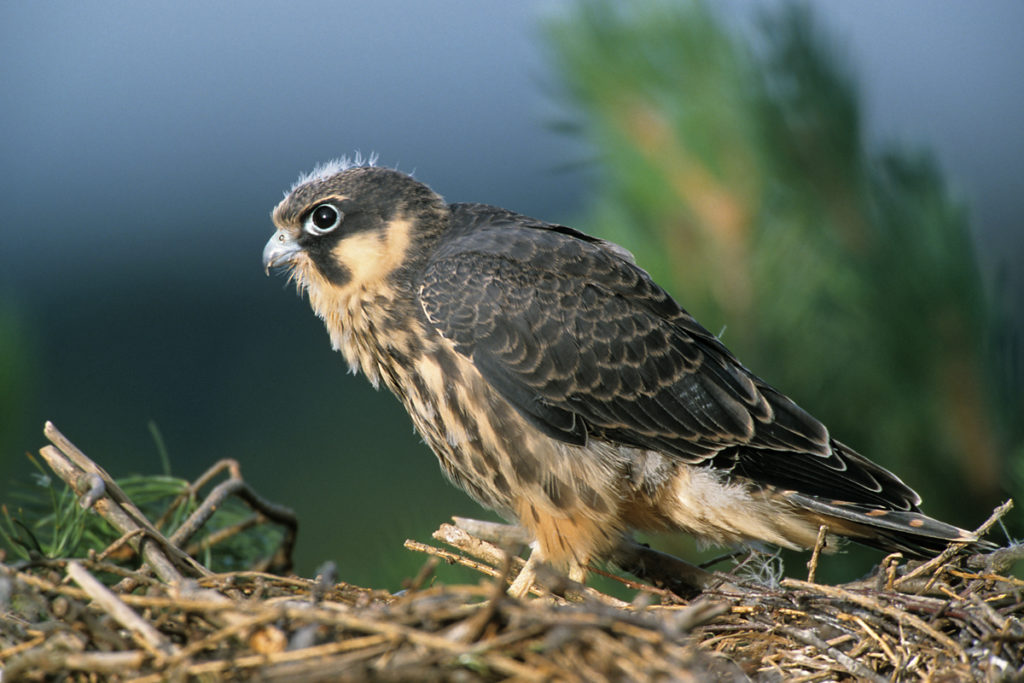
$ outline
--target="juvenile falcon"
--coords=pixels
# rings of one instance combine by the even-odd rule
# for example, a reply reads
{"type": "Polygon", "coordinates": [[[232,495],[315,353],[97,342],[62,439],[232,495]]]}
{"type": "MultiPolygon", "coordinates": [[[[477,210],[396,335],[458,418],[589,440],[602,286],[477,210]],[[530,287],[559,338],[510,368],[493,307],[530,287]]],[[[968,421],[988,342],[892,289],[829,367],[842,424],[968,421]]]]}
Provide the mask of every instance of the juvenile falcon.
{"type": "MultiPolygon", "coordinates": [[[[325,323],[333,346],[376,387],[381,380],[402,402],[449,478],[482,504],[525,526],[535,538],[530,567],[543,560],[582,580],[588,560],[604,557],[631,530],[679,530],[718,545],[762,540],[791,549],[813,547],[820,526],[868,545],[919,555],[937,552],[951,541],[976,542],[973,534],[919,513],[920,497],[897,477],[832,437],[823,424],[749,371],[642,270],[624,248],[571,229],[484,204],[448,204],[425,184],[397,171],[357,160],[328,163],[301,178],[272,213],[276,230],[263,251],[264,267],[284,266],[325,323]]],[[[526,572],[514,588],[521,593],[530,587],[526,572]]]]}

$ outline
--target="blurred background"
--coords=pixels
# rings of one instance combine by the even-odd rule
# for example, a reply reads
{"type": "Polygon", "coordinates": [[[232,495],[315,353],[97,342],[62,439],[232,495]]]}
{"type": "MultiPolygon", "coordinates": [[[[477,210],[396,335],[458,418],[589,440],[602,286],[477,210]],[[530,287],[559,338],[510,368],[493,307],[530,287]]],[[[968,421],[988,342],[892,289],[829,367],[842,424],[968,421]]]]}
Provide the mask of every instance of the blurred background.
{"type": "MultiPolygon", "coordinates": [[[[448,484],[395,399],[350,376],[309,308],[281,278],[264,278],[259,255],[272,230],[269,212],[299,173],[324,160],[359,150],[416,175],[450,200],[493,203],[617,240],[752,369],[829,424],[834,435],[897,472],[924,496],[926,512],[973,528],[1005,497],[1024,492],[1021,338],[1024,252],[1024,74],[1024,5],[1014,0],[973,5],[920,0],[898,3],[664,2],[306,2],[283,3],[203,2],[3,3],[0,7],[0,245],[0,502],[31,482],[27,453],[38,450],[47,418],[115,476],[161,472],[164,446],[175,475],[192,479],[219,458],[235,457],[258,492],[296,510],[301,523],[296,570],[308,576],[322,560],[335,560],[343,581],[394,589],[424,561],[401,547],[404,538],[424,539],[451,515],[493,518],[448,484]]],[[[831,563],[835,577],[851,578],[880,556],[853,551],[831,563]]],[[[664,538],[661,547],[692,557],[698,552],[686,538],[664,538]]],[[[1013,534],[1024,533],[1019,508],[1007,520],[1013,534]]]]}

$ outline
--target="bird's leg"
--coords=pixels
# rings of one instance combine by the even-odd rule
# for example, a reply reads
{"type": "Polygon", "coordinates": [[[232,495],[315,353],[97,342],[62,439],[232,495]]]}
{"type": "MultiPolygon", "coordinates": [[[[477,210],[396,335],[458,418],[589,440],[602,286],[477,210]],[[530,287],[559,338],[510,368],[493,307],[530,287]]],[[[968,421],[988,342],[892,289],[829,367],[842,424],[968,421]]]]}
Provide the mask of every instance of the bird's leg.
{"type": "Polygon", "coordinates": [[[614,528],[606,521],[569,510],[552,510],[546,503],[535,504],[530,498],[523,498],[518,505],[518,518],[535,539],[531,546],[532,551],[525,566],[509,590],[511,595],[523,596],[536,581],[540,564],[549,564],[562,575],[577,583],[585,583],[589,558],[599,553],[596,549],[610,545],[609,528],[614,528]]]}
{"type": "Polygon", "coordinates": [[[664,587],[683,597],[691,597],[712,586],[721,584],[721,579],[713,573],[667,554],[658,551],[638,543],[631,538],[623,537],[612,552],[610,559],[614,564],[642,580],[649,581],[657,586],[664,587]]]}
{"type": "MultiPolygon", "coordinates": [[[[541,565],[546,563],[542,552],[535,547],[523,568],[508,590],[508,594],[517,598],[524,598],[536,582],[541,565]]],[[[569,564],[567,573],[569,580],[578,584],[585,584],[588,571],[586,565],[574,561],[569,564]]],[[[556,593],[561,594],[563,589],[555,589],[556,593]]],[[[548,580],[556,578],[549,576],[548,580]]],[[[555,583],[561,583],[556,579],[555,583]]]]}
{"type": "Polygon", "coordinates": [[[538,549],[534,543],[529,557],[524,566],[508,589],[508,594],[513,597],[523,599],[529,592],[535,582],[537,573],[537,566],[543,561],[542,554],[538,549]]]}

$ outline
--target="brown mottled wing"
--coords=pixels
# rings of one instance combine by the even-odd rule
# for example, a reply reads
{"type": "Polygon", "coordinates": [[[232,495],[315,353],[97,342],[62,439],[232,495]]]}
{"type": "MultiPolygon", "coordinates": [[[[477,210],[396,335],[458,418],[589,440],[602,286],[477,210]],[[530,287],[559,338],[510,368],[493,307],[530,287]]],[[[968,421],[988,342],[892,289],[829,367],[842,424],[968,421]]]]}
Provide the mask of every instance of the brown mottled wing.
{"type": "Polygon", "coordinates": [[[655,450],[693,464],[704,464],[808,495],[902,510],[914,509],[920,498],[891,474],[848,449],[835,447],[824,426],[788,399],[749,373],[713,335],[703,328],[641,270],[623,257],[624,250],[573,230],[481,205],[453,205],[454,229],[437,250],[424,274],[419,295],[427,320],[477,366],[481,373],[526,419],[552,437],[580,445],[590,438],[655,450]]]}

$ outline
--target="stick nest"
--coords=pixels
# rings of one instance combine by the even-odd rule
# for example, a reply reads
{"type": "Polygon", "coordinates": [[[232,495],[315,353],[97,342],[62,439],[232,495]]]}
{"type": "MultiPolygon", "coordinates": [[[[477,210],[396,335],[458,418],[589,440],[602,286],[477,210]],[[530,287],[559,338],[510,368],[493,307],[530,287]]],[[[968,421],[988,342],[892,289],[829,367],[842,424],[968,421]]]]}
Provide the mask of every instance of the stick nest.
{"type": "MultiPolygon", "coordinates": [[[[105,680],[128,681],[265,679],[269,680],[707,680],[1016,680],[1024,675],[1024,582],[1007,571],[1022,555],[1019,545],[976,556],[957,555],[954,548],[927,563],[905,563],[896,554],[885,559],[873,577],[839,587],[815,583],[813,558],[808,580],[757,581],[734,574],[700,573],[699,595],[685,599],[660,585],[672,585],[672,577],[645,576],[654,584],[619,579],[634,597],[630,603],[541,571],[532,599],[515,600],[504,591],[523,560],[504,550],[514,530],[465,520],[443,525],[434,535],[438,545],[407,541],[407,548],[428,554],[423,570],[398,594],[339,583],[328,565],[313,579],[269,573],[286,565],[294,536],[294,519],[286,509],[265,502],[245,485],[236,469],[207,497],[237,495],[263,519],[287,528],[278,554],[253,571],[213,573],[189,555],[186,534],[162,535],[106,474],[49,424],[50,445],[40,451],[45,461],[91,506],[124,535],[108,549],[77,560],[46,560],[0,565],[0,680],[105,680]],[[433,568],[441,561],[469,566],[483,575],[477,585],[429,585],[433,568]],[[113,563],[109,557],[130,547],[137,570],[113,563]]],[[[203,504],[183,526],[193,535],[204,520],[203,504]]],[[[1008,503],[995,512],[990,524],[1011,507],[1008,503]]]]}

